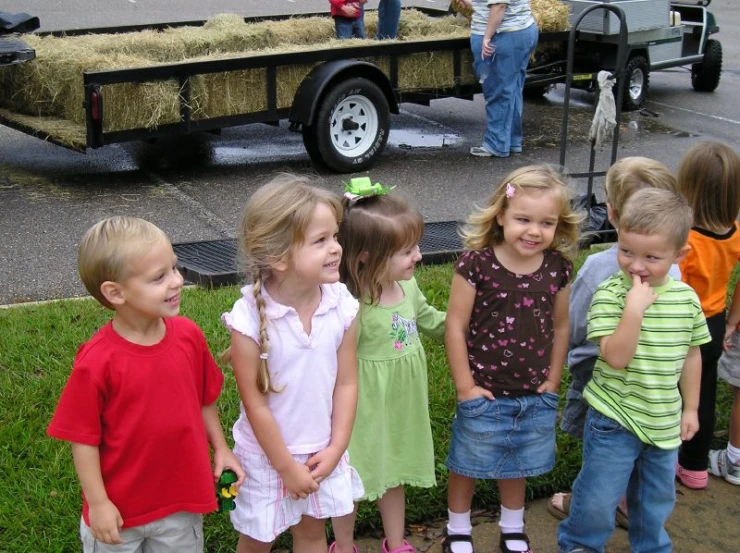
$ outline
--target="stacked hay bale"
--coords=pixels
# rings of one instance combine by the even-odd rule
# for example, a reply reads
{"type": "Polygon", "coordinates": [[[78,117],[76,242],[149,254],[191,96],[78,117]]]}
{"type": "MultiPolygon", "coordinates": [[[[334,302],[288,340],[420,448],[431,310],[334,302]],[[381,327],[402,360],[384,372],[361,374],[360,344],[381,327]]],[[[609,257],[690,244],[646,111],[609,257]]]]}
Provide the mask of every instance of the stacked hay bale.
{"type": "MultiPolygon", "coordinates": [[[[57,128],[65,119],[78,127],[85,124],[82,72],[147,67],[164,64],[325,49],[376,45],[374,40],[337,41],[334,37],[334,23],[328,16],[247,23],[239,15],[223,14],[210,19],[203,27],[185,27],[111,35],[98,34],[69,37],[27,35],[23,38],[37,51],[33,62],[0,69],[0,107],[15,113],[52,118],[57,128]]],[[[117,84],[102,87],[105,131],[150,128],[180,121],[180,83],[172,80],[117,84]]],[[[190,105],[194,119],[258,112],[266,110],[266,68],[259,68],[198,75],[190,79],[190,105]]],[[[453,52],[430,52],[405,56],[399,59],[399,87],[404,90],[454,86],[453,52]]],[[[399,27],[400,41],[468,37],[469,23],[461,17],[430,17],[416,10],[404,10],[399,27]]],[[[277,65],[277,108],[290,107],[298,86],[316,64],[277,65]]],[[[367,12],[365,18],[368,36],[374,36],[377,25],[377,12],[367,12]]],[[[389,59],[370,55],[366,58],[389,74],[389,59]]],[[[475,81],[469,62],[462,80],[468,83],[475,81]]],[[[563,28],[567,27],[567,6],[565,17],[558,25],[563,28]]],[[[538,2],[561,3],[556,0],[532,0],[538,2]]]]}

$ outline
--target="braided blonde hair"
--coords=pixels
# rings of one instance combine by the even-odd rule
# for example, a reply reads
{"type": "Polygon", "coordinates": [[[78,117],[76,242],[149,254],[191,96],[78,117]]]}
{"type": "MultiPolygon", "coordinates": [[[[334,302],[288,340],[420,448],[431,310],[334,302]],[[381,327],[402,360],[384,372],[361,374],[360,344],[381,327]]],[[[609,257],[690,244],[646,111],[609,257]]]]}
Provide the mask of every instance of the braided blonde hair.
{"type": "Polygon", "coordinates": [[[254,193],[247,203],[238,228],[240,260],[243,272],[252,285],[252,291],[258,310],[260,325],[259,329],[261,358],[258,380],[258,387],[262,393],[277,392],[272,385],[268,368],[269,338],[267,330],[269,321],[266,315],[266,305],[262,291],[273,264],[288,258],[293,250],[304,242],[306,230],[318,205],[323,204],[331,207],[339,224],[342,216],[342,205],[340,199],[328,191],[314,186],[310,178],[281,172],[254,193]]]}

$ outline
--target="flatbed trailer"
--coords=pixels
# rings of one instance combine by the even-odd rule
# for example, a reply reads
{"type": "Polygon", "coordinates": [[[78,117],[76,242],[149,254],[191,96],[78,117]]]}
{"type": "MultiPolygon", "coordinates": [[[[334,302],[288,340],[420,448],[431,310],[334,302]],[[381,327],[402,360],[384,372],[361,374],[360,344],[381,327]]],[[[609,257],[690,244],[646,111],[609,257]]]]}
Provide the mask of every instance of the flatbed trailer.
{"type": "MultiPolygon", "coordinates": [[[[388,140],[392,114],[399,114],[399,105],[405,102],[427,105],[433,100],[452,97],[470,100],[482,89],[473,70],[469,38],[444,38],[352,45],[285,53],[253,54],[222,59],[162,64],[153,66],[83,72],[85,123],[76,127],[76,139],[61,138],[33,117],[0,108],[0,123],[45,140],[82,152],[112,144],[205,132],[217,133],[220,129],[255,123],[276,125],[287,119],[290,130],[301,133],[305,147],[314,164],[339,172],[354,172],[368,169],[378,160],[388,140]],[[179,120],[155,126],[120,129],[106,112],[102,87],[131,83],[145,83],[160,81],[176,81],[179,87],[179,120]],[[191,80],[205,75],[258,69],[264,69],[262,109],[209,117],[194,117],[191,99],[191,80]],[[443,85],[402,87],[404,60],[417,56],[440,56],[451,56],[450,74],[445,76],[443,85]],[[311,66],[295,91],[287,100],[278,90],[278,75],[285,69],[311,66]],[[382,69],[374,60],[384,60],[382,69]]],[[[626,8],[634,4],[630,21],[640,23],[642,5],[665,9],[665,23],[628,33],[629,56],[625,70],[617,79],[625,89],[623,109],[639,109],[647,98],[649,71],[690,64],[694,89],[708,92],[718,87],[722,61],[721,43],[708,37],[720,30],[707,8],[711,0],[684,1],[654,0],[609,0],[626,8]],[[669,9],[681,23],[667,21],[669,9]]],[[[616,71],[617,31],[596,20],[596,30],[576,30],[572,83],[577,87],[595,91],[596,74],[603,69],[616,71]]],[[[525,83],[525,96],[539,96],[565,79],[569,32],[540,32],[538,48],[529,66],[525,83]]],[[[72,36],[86,34],[125,33],[205,24],[199,21],[53,32],[47,34],[72,36]]],[[[300,16],[245,18],[247,22],[314,16],[327,14],[304,14],[300,16]]],[[[446,15],[442,10],[420,9],[430,17],[446,15]]],[[[599,3],[588,0],[568,0],[572,6],[599,3]]]]}

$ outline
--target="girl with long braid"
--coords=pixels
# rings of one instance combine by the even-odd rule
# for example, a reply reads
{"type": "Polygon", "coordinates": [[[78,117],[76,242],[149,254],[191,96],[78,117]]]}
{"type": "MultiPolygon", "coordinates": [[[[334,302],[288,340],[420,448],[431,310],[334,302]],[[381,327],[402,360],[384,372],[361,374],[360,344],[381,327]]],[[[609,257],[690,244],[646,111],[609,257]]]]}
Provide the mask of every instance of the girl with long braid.
{"type": "Polygon", "coordinates": [[[336,238],[343,211],[339,198],[310,184],[308,179],[291,175],[280,175],[254,193],[246,205],[239,231],[240,249],[248,282],[232,310],[221,317],[231,333],[230,357],[241,399],[240,416],[233,428],[236,454],[248,474],[231,513],[232,524],[240,534],[237,553],[268,553],[278,535],[290,528],[295,553],[326,553],[325,519],[352,513],[354,502],[365,494],[359,477],[349,464],[347,450],[357,405],[356,331],[354,321],[360,304],[338,280],[342,249],[336,238]]]}

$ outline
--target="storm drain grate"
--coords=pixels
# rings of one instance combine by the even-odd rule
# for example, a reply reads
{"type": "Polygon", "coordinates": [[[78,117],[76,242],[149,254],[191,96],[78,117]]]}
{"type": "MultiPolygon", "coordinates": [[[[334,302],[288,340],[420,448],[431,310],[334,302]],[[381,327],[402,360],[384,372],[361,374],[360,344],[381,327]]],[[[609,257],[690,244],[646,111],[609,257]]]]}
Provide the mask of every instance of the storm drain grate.
{"type": "MultiPolygon", "coordinates": [[[[223,240],[205,241],[176,244],[172,247],[178,257],[178,267],[187,281],[201,286],[210,287],[238,283],[240,276],[236,265],[237,243],[232,238],[223,240]]],[[[424,263],[429,264],[441,263],[453,260],[462,251],[462,244],[457,232],[458,223],[453,220],[444,222],[426,223],[425,232],[420,242],[420,248],[424,263]]]]}

